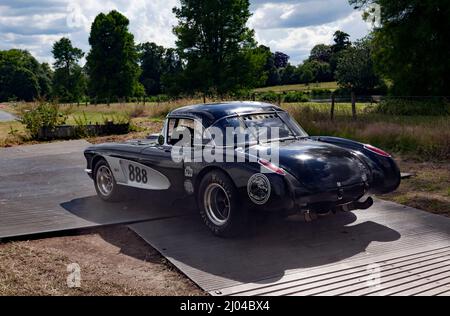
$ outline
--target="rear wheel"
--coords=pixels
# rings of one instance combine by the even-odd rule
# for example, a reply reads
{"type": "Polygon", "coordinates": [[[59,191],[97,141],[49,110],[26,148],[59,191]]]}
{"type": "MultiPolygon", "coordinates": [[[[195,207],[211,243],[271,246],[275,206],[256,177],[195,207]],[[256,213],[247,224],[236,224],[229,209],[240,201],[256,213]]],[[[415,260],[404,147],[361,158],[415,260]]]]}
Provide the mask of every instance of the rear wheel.
{"type": "Polygon", "coordinates": [[[120,201],[124,199],[124,189],[119,186],[115,181],[114,176],[110,167],[105,160],[100,160],[96,165],[94,169],[94,183],[97,194],[102,200],[109,202],[116,202],[120,201]]]}
{"type": "Polygon", "coordinates": [[[248,218],[246,210],[240,207],[237,189],[227,175],[219,171],[213,171],[204,176],[200,184],[198,192],[198,203],[202,219],[209,229],[216,235],[224,237],[232,237],[240,234],[245,226],[248,218]]]}

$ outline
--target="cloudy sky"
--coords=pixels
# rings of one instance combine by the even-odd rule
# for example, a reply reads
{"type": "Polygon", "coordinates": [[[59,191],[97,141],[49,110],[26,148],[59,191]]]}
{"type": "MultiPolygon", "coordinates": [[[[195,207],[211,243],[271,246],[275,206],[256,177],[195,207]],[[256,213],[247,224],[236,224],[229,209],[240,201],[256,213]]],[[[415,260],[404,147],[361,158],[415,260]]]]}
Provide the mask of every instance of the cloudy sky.
{"type": "MultiPolygon", "coordinates": [[[[179,5],[177,0],[42,0],[0,0],[0,49],[18,48],[30,50],[41,62],[52,62],[51,53],[52,43],[63,36],[69,37],[75,45],[86,52],[89,50],[88,39],[90,25],[97,14],[115,9],[126,15],[130,21],[130,30],[135,36],[136,42],[152,41],[165,46],[173,46],[175,39],[171,31],[172,26],[176,24],[176,20],[172,13],[172,7],[179,5]]],[[[258,42],[271,47],[272,51],[282,51],[290,55],[293,63],[298,64],[307,57],[310,50],[317,43],[332,43],[332,34],[339,29],[349,33],[354,40],[366,35],[370,27],[361,19],[361,13],[352,9],[347,0],[251,0],[251,10],[253,15],[249,21],[249,26],[255,29],[258,42]]]]}

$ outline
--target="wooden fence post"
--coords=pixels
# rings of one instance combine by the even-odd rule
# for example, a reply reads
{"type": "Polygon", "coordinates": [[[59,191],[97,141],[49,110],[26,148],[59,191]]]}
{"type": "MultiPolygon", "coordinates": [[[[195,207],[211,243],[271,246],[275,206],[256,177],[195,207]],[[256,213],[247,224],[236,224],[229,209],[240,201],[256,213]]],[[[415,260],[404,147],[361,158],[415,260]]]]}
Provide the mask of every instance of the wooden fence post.
{"type": "Polygon", "coordinates": [[[334,91],[331,95],[331,109],[330,116],[332,122],[334,119],[335,103],[335,96],[334,91]]]}
{"type": "Polygon", "coordinates": [[[356,120],[356,115],[357,117],[356,110],[356,96],[354,91],[352,91],[351,94],[352,111],[352,119],[355,120],[356,120]]]}

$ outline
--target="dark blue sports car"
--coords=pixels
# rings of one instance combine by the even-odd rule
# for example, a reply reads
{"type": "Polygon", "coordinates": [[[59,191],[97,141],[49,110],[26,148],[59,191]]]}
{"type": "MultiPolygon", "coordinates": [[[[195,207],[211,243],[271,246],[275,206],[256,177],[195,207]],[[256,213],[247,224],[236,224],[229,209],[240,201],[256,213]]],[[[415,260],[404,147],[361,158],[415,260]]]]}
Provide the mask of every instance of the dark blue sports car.
{"type": "Polygon", "coordinates": [[[274,105],[256,102],[229,102],[225,103],[195,105],[179,108],[168,114],[161,134],[151,136],[147,139],[118,143],[101,144],[87,148],[84,154],[87,160],[87,172],[93,179],[98,196],[105,201],[118,201],[125,197],[131,188],[146,190],[169,190],[175,196],[195,195],[202,219],[213,233],[222,236],[236,235],[244,228],[250,217],[250,210],[278,212],[282,214],[302,213],[306,220],[331,213],[368,208],[374,203],[370,195],[387,193],[395,190],[400,185],[400,172],[395,162],[389,154],[373,146],[335,137],[309,136],[287,112],[274,105]]]}

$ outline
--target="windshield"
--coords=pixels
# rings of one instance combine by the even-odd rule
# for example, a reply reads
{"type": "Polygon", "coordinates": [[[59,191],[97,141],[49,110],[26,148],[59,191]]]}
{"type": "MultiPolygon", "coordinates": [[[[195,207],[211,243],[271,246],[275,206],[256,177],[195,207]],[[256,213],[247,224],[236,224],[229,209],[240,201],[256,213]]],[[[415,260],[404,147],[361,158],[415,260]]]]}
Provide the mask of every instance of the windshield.
{"type": "MultiPolygon", "coordinates": [[[[252,114],[236,117],[231,117],[224,119],[218,121],[213,127],[219,129],[224,136],[233,136],[233,140],[231,143],[237,144],[248,143],[261,143],[293,138],[299,138],[308,137],[307,134],[290,115],[285,112],[271,112],[273,113],[252,114]]],[[[227,144],[230,144],[230,140],[227,138],[227,144]]]]}

